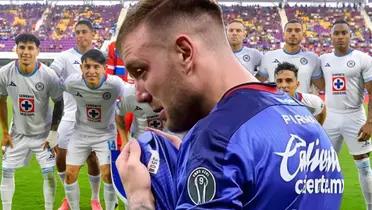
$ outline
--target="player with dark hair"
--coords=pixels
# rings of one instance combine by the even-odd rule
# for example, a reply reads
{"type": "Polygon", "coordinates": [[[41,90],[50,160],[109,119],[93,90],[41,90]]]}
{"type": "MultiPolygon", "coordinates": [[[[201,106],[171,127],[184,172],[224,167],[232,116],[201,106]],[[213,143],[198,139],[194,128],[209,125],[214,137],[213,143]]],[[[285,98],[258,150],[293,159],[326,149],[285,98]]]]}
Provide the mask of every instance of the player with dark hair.
{"type": "MultiPolygon", "coordinates": [[[[60,77],[64,80],[69,76],[73,74],[81,75],[80,65],[81,56],[89,50],[93,48],[92,42],[94,34],[94,29],[92,23],[88,20],[79,20],[74,27],[74,31],[76,42],[76,46],[61,53],[53,62],[50,67],[55,70],[60,77]]],[[[61,182],[64,183],[66,166],[66,155],[69,142],[72,135],[75,122],[76,105],[72,95],[65,92],[63,93],[64,101],[64,108],[62,120],[58,130],[58,134],[56,150],[56,165],[61,182]]],[[[92,153],[87,160],[89,180],[91,187],[92,194],[91,195],[91,205],[93,210],[102,209],[99,200],[100,178],[100,174],[96,156],[92,153]]],[[[64,198],[59,210],[68,210],[69,206],[66,198],[64,198]]]]}
{"type": "Polygon", "coordinates": [[[56,131],[62,115],[63,105],[62,94],[63,90],[61,81],[55,72],[45,65],[37,61],[40,42],[37,37],[31,34],[21,34],[16,37],[16,52],[18,56],[17,60],[10,63],[0,69],[0,122],[3,134],[2,145],[3,159],[2,163],[1,196],[3,210],[10,210],[12,206],[12,200],[15,189],[14,173],[16,169],[22,167],[27,164],[31,153],[35,154],[43,175],[43,190],[45,206],[45,210],[53,210],[56,186],[54,174],[55,158],[52,148],[55,146],[57,133],[56,131]],[[13,105],[12,109],[13,115],[12,123],[10,131],[8,125],[8,114],[7,99],[9,95],[13,105]],[[49,106],[49,98],[54,101],[53,115],[49,106]]]}
{"type": "Polygon", "coordinates": [[[282,90],[299,101],[305,105],[314,116],[320,124],[324,124],[323,123],[326,117],[326,109],[322,100],[319,96],[313,94],[305,93],[298,92],[297,89],[300,83],[297,78],[298,74],[298,70],[296,66],[286,62],[282,62],[284,63],[279,64],[275,70],[275,79],[277,88],[282,90]]]}
{"type": "Polygon", "coordinates": [[[326,104],[328,111],[327,117],[323,125],[336,151],[340,152],[343,141],[347,144],[349,152],[353,157],[359,173],[359,180],[368,210],[372,210],[372,172],[370,164],[369,154],[372,150],[372,147],[370,138],[372,130],[372,58],[367,54],[350,47],[351,31],[348,23],[343,20],[338,20],[333,24],[331,32],[331,38],[334,48],[334,52],[325,54],[320,57],[321,61],[321,65],[325,80],[325,87],[326,104]],[[363,105],[364,97],[364,88],[368,91],[369,98],[368,107],[368,116],[366,117],[363,105]]]}
{"type": "Polygon", "coordinates": [[[318,89],[323,90],[324,88],[324,81],[321,70],[319,57],[315,54],[311,52],[306,51],[302,48],[301,44],[304,35],[304,31],[301,21],[294,19],[287,22],[284,27],[284,39],[285,43],[283,49],[278,49],[271,51],[266,52],[262,58],[261,63],[257,76],[259,80],[264,81],[275,82],[275,78],[274,71],[278,64],[285,62],[291,63],[295,65],[299,70],[298,75],[298,79],[300,83],[298,88],[299,92],[306,93],[311,92],[311,84],[314,84],[318,89]]]}
{"type": "Polygon", "coordinates": [[[71,139],[68,145],[68,151],[66,159],[65,193],[71,209],[78,210],[80,198],[79,187],[77,182],[77,178],[81,167],[91,153],[95,151],[100,167],[101,174],[104,184],[104,199],[107,210],[114,210],[116,202],[116,195],[112,184],[110,172],[110,149],[116,149],[116,137],[115,116],[116,98],[123,96],[123,87],[124,83],[119,77],[106,74],[105,70],[106,60],[102,52],[96,49],[90,49],[81,58],[81,68],[82,74],[72,74],[64,81],[65,91],[71,94],[76,102],[77,109],[76,114],[76,122],[71,139]]]}
{"type": "MultiPolygon", "coordinates": [[[[157,169],[157,164],[142,159],[142,152],[148,154],[149,148],[139,146],[138,141],[130,141],[124,148],[117,161],[117,166],[123,181],[130,209],[154,209],[159,203],[168,202],[167,206],[171,209],[277,209],[339,209],[342,196],[344,183],[337,156],[324,130],[305,107],[272,85],[259,83],[237,60],[232,52],[226,37],[220,8],[213,0],[142,0],[129,12],[120,30],[117,42],[128,72],[135,78],[137,97],[140,101],[150,103],[153,98],[160,100],[162,108],[157,107],[155,111],[164,112],[167,118],[166,125],[173,133],[191,129],[184,138],[178,152],[178,159],[167,158],[169,163],[176,163],[176,168],[168,168],[172,176],[154,180],[153,169],[157,169]],[[171,190],[167,192],[169,200],[156,193],[170,186],[171,190]]],[[[159,145],[164,141],[151,137],[152,145],[159,145]]],[[[156,174],[161,176],[163,171],[160,167],[156,174]]]]}

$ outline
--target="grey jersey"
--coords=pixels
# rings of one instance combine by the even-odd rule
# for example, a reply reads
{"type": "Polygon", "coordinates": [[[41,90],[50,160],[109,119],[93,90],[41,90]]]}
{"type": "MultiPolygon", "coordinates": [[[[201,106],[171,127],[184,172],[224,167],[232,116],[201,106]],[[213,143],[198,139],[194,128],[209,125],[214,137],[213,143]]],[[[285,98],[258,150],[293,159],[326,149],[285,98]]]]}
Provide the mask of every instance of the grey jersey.
{"type": "Polygon", "coordinates": [[[131,132],[132,130],[133,137],[137,138],[141,134],[144,132],[146,127],[151,127],[162,130],[163,128],[163,123],[159,118],[159,114],[154,112],[148,103],[140,103],[136,101],[135,92],[135,86],[131,84],[126,84],[124,88],[124,94],[118,103],[118,107],[117,112],[118,115],[123,116],[129,112],[133,112],[135,117],[133,123],[131,127],[131,132]]]}
{"type": "Polygon", "coordinates": [[[257,50],[253,48],[243,47],[242,49],[236,52],[234,52],[235,55],[243,66],[253,75],[255,76],[257,73],[257,68],[259,65],[260,67],[262,54],[257,50]]]}
{"type": "Polygon", "coordinates": [[[325,87],[326,105],[328,109],[344,113],[355,111],[356,109],[360,109],[363,103],[364,95],[364,83],[368,82],[372,80],[372,60],[370,56],[358,50],[352,50],[350,53],[341,57],[337,56],[333,53],[328,53],[321,56],[321,65],[325,80],[326,88],[325,87]]]}
{"type": "MultiPolygon", "coordinates": [[[[75,74],[81,74],[80,64],[81,62],[81,56],[82,56],[75,48],[71,48],[71,49],[65,51],[60,54],[53,62],[50,67],[55,70],[58,75],[64,80],[70,75],[75,74]]],[[[75,101],[69,93],[65,92],[63,93],[64,103],[64,113],[62,119],[62,120],[71,121],[75,121],[75,117],[76,107],[75,101]]]]}
{"type": "Polygon", "coordinates": [[[283,49],[278,49],[276,50],[270,51],[263,55],[259,69],[258,75],[267,78],[269,82],[275,82],[275,74],[274,76],[275,69],[279,63],[288,62],[296,66],[299,70],[298,75],[298,79],[300,83],[298,90],[299,92],[308,93],[310,92],[311,84],[311,79],[318,79],[322,77],[322,72],[320,66],[320,60],[318,56],[314,53],[305,51],[301,51],[295,54],[290,54],[286,53],[283,49]]]}
{"type": "Polygon", "coordinates": [[[56,100],[61,99],[63,90],[62,87],[62,83],[60,79],[54,71],[42,63],[38,63],[33,73],[28,75],[24,75],[19,71],[17,62],[13,61],[0,69],[0,95],[7,96],[11,98],[13,105],[13,116],[12,133],[27,135],[37,135],[45,133],[49,131],[51,126],[52,114],[49,104],[49,98],[56,100]]]}
{"type": "Polygon", "coordinates": [[[73,96],[76,101],[77,108],[76,115],[76,121],[75,130],[81,134],[91,136],[91,135],[112,136],[116,134],[115,118],[115,112],[116,100],[123,95],[123,88],[124,82],[119,77],[112,75],[107,75],[106,79],[102,83],[99,88],[91,89],[87,86],[81,75],[77,74],[70,75],[64,83],[65,90],[73,96]]]}

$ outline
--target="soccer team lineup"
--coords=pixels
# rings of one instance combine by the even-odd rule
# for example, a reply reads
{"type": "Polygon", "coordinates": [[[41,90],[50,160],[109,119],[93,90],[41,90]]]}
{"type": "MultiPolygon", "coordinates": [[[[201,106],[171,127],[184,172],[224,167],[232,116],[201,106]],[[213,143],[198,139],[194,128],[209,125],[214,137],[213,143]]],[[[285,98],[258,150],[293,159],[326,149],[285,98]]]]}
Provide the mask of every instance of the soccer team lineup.
{"type": "Polygon", "coordinates": [[[281,1],[153,0],[125,1],[0,1],[0,95],[1,181],[0,186],[1,210],[37,209],[54,210],[105,210],[125,209],[134,210],[231,209],[263,210],[372,210],[372,171],[370,161],[372,125],[372,3],[366,0],[344,1],[281,1]]]}

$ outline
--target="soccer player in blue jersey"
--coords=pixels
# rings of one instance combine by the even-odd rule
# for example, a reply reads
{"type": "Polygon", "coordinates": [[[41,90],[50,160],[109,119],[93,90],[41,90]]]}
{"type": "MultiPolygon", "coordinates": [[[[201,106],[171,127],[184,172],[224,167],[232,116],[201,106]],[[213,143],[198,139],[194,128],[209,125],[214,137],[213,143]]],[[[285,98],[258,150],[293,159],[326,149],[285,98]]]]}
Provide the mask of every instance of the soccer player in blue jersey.
{"type": "MultiPolygon", "coordinates": [[[[232,53],[225,35],[220,7],[213,0],[142,0],[129,11],[119,33],[118,44],[128,71],[135,79],[138,99],[149,103],[153,98],[160,99],[167,118],[166,126],[173,132],[190,130],[183,139],[179,149],[174,176],[174,184],[171,180],[163,179],[163,187],[174,186],[168,199],[175,198],[170,205],[174,205],[175,209],[339,209],[344,186],[344,182],[337,155],[324,131],[306,108],[282,92],[277,92],[275,86],[258,83],[256,79],[239,64],[232,53]]],[[[124,148],[118,159],[117,164],[125,188],[130,209],[155,209],[155,204],[162,202],[154,185],[151,173],[152,166],[141,160],[141,152],[148,152],[135,141],[131,141],[124,148]]],[[[169,158],[171,163],[176,160],[169,158]]]]}

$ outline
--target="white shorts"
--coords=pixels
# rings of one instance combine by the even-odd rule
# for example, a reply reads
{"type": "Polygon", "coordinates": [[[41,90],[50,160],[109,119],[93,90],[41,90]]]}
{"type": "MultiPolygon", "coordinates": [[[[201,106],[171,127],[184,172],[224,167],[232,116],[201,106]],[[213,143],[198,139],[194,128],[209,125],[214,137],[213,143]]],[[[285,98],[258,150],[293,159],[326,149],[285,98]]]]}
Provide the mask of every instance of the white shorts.
{"type": "Polygon", "coordinates": [[[63,149],[67,149],[68,147],[69,142],[74,131],[75,121],[68,121],[62,120],[59,125],[58,128],[57,133],[58,133],[57,137],[57,141],[58,147],[63,149]]]}
{"type": "Polygon", "coordinates": [[[328,135],[329,136],[334,147],[338,153],[341,148],[342,143],[344,139],[351,155],[359,155],[368,153],[372,151],[371,139],[362,143],[357,140],[359,129],[364,125],[366,121],[366,116],[363,108],[355,112],[349,113],[339,113],[333,112],[329,109],[327,109],[327,116],[323,126],[328,135]]]}
{"type": "Polygon", "coordinates": [[[66,163],[68,165],[83,165],[87,159],[90,153],[94,151],[98,159],[100,165],[110,164],[110,148],[116,145],[116,136],[114,135],[110,137],[93,136],[89,136],[81,134],[74,132],[68,145],[66,163]]]}
{"type": "Polygon", "coordinates": [[[5,152],[3,156],[2,167],[7,168],[14,169],[22,167],[26,165],[30,159],[33,152],[36,156],[36,158],[41,168],[46,168],[55,166],[55,157],[54,153],[52,149],[43,149],[43,145],[45,141],[48,134],[37,135],[31,136],[27,136],[20,134],[12,134],[13,142],[13,148],[9,147],[10,146],[6,147],[5,152]]]}

